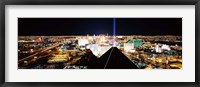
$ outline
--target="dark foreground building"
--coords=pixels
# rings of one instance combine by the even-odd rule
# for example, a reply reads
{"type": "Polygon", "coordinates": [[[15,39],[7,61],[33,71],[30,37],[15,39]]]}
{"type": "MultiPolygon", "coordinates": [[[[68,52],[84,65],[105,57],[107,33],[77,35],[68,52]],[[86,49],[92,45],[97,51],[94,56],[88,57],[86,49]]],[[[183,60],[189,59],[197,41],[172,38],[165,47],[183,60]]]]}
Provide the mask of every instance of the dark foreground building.
{"type": "Polygon", "coordinates": [[[92,64],[90,68],[95,69],[139,69],[136,65],[123,54],[118,48],[114,47],[111,48],[103,55],[99,58],[98,58],[97,62],[92,64]]]}

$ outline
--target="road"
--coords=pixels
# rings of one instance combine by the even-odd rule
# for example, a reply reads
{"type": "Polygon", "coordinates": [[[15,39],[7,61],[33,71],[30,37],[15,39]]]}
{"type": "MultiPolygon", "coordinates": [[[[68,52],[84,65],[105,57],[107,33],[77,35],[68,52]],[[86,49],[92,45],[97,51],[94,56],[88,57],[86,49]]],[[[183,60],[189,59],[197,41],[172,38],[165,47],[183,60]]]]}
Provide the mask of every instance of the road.
{"type": "Polygon", "coordinates": [[[59,45],[65,43],[63,42],[59,42],[61,43],[57,43],[49,47],[47,47],[40,51],[27,57],[20,59],[18,61],[19,64],[25,62],[23,61],[28,61],[32,59],[36,56],[47,51],[56,47],[59,46],[59,45]]]}

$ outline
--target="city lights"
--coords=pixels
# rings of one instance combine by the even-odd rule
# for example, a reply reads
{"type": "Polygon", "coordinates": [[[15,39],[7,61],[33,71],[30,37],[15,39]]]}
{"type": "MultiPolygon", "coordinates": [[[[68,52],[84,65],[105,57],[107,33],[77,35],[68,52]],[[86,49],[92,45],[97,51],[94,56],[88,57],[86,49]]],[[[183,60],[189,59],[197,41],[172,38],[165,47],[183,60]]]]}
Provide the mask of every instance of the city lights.
{"type": "Polygon", "coordinates": [[[45,18],[38,19],[30,18],[20,18],[19,28],[18,45],[18,69],[182,69],[182,37],[181,33],[182,19],[178,18],[62,18],[58,19],[54,18],[46,20],[45,18]],[[96,33],[98,32],[105,32],[103,33],[96,33]],[[31,25],[34,23],[34,26],[31,25]]]}

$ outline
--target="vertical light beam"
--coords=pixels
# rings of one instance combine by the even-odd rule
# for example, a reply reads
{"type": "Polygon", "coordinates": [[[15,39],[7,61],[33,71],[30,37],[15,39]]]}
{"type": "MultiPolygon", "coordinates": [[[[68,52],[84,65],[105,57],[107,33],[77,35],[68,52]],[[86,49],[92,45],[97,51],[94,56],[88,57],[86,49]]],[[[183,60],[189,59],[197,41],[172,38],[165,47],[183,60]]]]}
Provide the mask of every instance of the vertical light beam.
{"type": "Polygon", "coordinates": [[[116,18],[113,18],[113,47],[116,47],[116,18]]]}

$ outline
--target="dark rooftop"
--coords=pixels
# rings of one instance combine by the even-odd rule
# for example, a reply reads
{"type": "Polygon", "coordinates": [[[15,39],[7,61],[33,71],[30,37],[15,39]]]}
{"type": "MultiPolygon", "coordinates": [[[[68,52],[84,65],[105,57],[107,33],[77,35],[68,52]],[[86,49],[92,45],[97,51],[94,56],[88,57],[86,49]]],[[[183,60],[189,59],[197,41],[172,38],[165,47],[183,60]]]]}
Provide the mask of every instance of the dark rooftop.
{"type": "Polygon", "coordinates": [[[113,47],[109,49],[105,54],[100,57],[98,61],[98,65],[95,65],[97,66],[93,68],[108,69],[139,69],[136,65],[123,54],[118,48],[114,47],[113,47]]]}

